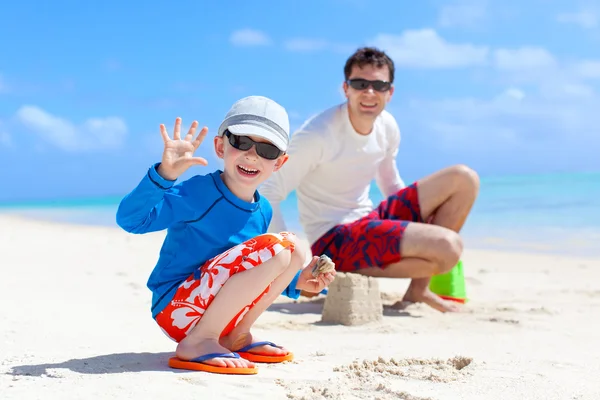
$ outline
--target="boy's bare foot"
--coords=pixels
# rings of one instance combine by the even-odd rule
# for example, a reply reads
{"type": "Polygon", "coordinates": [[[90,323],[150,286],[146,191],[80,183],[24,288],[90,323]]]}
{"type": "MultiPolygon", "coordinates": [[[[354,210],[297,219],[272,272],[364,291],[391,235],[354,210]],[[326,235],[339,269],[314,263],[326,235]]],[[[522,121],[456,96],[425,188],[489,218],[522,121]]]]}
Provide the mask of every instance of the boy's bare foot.
{"type": "MultiPolygon", "coordinates": [[[[413,279],[403,298],[402,302],[420,303],[420,301],[441,312],[459,312],[460,308],[457,305],[443,299],[431,292],[428,286],[429,282],[429,279],[413,279]]],[[[394,308],[399,308],[398,303],[397,303],[392,306],[394,308]]]]}
{"type": "MultiPolygon", "coordinates": [[[[192,343],[187,339],[183,339],[178,345],[176,349],[176,356],[180,359],[186,361],[211,353],[228,353],[231,351],[219,344],[217,340],[213,339],[207,339],[197,343],[192,343]]],[[[214,358],[203,361],[203,363],[219,367],[242,368],[253,368],[255,364],[242,358],[237,359],[216,357],[214,358]]]]}
{"type": "MultiPolygon", "coordinates": [[[[230,334],[221,338],[220,340],[220,344],[234,352],[246,346],[261,341],[260,339],[255,337],[249,332],[240,333],[232,332],[230,334]]],[[[290,352],[287,349],[265,345],[252,348],[248,353],[270,356],[284,356],[290,352]]]]}

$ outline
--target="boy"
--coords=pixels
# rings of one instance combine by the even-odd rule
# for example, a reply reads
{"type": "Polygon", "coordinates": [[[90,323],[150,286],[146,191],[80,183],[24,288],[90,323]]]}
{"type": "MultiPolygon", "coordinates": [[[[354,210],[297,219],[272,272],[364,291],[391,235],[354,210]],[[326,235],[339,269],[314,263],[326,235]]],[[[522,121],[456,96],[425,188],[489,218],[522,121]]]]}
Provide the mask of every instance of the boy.
{"type": "Polygon", "coordinates": [[[168,229],[158,262],[148,281],[148,287],[153,292],[152,315],[165,334],[178,343],[175,356],[168,361],[171,367],[222,373],[253,374],[258,372],[254,362],[278,362],[291,360],[293,355],[282,347],[254,338],[249,331],[254,322],[281,293],[292,298],[298,298],[302,290],[318,294],[334,279],[334,273],[325,273],[313,279],[311,270],[318,257],[303,269],[307,251],[292,233],[266,233],[272,217],[272,209],[268,201],[259,194],[256,188],[289,159],[286,153],[289,140],[289,120],[286,110],[270,98],[251,96],[237,101],[228,112],[214,139],[215,152],[224,162],[224,170],[196,176],[175,185],[176,179],[192,165],[207,166],[207,160],[192,155],[208,133],[205,126],[194,140],[198,124],[194,120],[185,138],[180,138],[181,119],[177,117],[171,140],[164,125],[160,126],[164,144],[163,161],[151,167],[137,187],[122,200],[117,212],[117,224],[129,233],[144,233],[168,229]]]}

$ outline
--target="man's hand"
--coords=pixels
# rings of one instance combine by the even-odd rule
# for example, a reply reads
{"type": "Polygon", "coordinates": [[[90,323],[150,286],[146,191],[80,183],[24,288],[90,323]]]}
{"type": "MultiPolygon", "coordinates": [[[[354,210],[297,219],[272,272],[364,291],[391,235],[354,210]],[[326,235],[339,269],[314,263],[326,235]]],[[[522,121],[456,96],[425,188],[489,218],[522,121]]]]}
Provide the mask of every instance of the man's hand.
{"type": "Polygon", "coordinates": [[[157,172],[165,179],[170,180],[175,180],[189,168],[193,165],[200,165],[205,166],[208,164],[207,160],[201,157],[192,156],[204,139],[208,131],[207,126],[202,129],[194,140],[194,135],[198,126],[198,122],[194,121],[184,139],[180,138],[181,118],[176,119],[173,135],[173,139],[170,139],[164,123],[159,126],[164,143],[164,149],[161,163],[158,168],[157,172]]]}
{"type": "Polygon", "coordinates": [[[311,262],[302,270],[295,289],[302,290],[308,292],[315,293],[319,293],[330,284],[335,278],[336,271],[326,273],[318,275],[315,279],[312,274],[312,270],[320,257],[314,256],[311,262]]]}

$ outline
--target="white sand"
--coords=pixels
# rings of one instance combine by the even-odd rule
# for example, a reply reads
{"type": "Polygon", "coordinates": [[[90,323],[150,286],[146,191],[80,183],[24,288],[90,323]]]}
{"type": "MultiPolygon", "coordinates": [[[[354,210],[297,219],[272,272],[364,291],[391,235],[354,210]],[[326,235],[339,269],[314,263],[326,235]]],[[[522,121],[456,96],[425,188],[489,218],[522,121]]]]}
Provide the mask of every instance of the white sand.
{"type": "MultiPolygon", "coordinates": [[[[295,362],[261,367],[258,376],[230,376],[172,370],[165,364],[175,345],[162,334],[149,315],[150,294],[145,285],[164,233],[135,236],[110,228],[64,225],[0,216],[0,399],[246,399],[479,399],[600,399],[600,260],[594,259],[468,250],[464,256],[470,301],[462,314],[444,315],[417,304],[400,313],[386,309],[383,321],[357,327],[327,326],[319,323],[323,299],[294,303],[283,297],[258,322],[254,334],[282,344],[295,352],[295,362]]],[[[380,280],[385,304],[391,304],[407,285],[407,280],[380,280]]]]}

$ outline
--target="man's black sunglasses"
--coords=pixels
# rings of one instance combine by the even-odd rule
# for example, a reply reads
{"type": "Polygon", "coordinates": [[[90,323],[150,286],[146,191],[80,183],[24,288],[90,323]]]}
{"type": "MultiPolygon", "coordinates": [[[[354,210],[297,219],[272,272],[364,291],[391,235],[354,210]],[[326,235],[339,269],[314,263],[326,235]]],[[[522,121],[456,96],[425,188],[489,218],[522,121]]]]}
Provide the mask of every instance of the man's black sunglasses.
{"type": "Polygon", "coordinates": [[[274,160],[281,156],[284,152],[271,143],[260,142],[256,142],[247,136],[240,136],[233,134],[228,130],[225,130],[224,134],[227,138],[232,147],[242,151],[249,151],[254,145],[256,148],[256,153],[261,157],[270,160],[274,160]]]}
{"type": "Polygon", "coordinates": [[[392,84],[391,82],[376,80],[373,81],[360,78],[351,79],[346,82],[351,87],[356,90],[366,90],[371,85],[375,91],[382,92],[386,92],[391,88],[392,84]]]}

